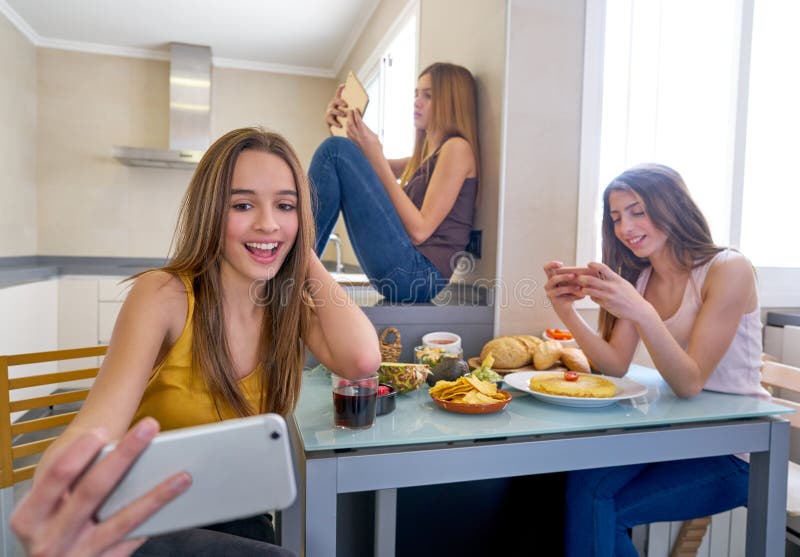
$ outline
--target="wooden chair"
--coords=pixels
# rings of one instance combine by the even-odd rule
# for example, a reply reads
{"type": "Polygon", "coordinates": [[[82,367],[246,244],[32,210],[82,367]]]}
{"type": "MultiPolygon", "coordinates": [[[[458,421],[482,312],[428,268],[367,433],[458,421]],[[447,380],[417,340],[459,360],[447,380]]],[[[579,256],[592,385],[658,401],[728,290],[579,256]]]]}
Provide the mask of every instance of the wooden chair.
{"type": "MultiPolygon", "coordinates": [[[[800,368],[780,363],[771,358],[766,357],[762,367],[762,383],[773,395],[773,402],[795,409],[795,413],[787,415],[794,435],[800,434],[800,368]]],[[[711,517],[706,517],[684,522],[672,550],[670,557],[686,557],[695,556],[705,534],[711,517]]],[[[787,517],[793,517],[800,516],[800,464],[790,461],[788,465],[787,494],[787,517]]],[[[795,543],[794,538],[787,531],[787,539],[795,543]]]]}
{"type": "MultiPolygon", "coordinates": [[[[766,362],[762,369],[762,382],[773,394],[773,402],[795,409],[795,413],[788,416],[793,431],[795,435],[800,431],[800,368],[776,362],[766,362]]],[[[800,516],[800,464],[789,461],[787,488],[787,516],[792,517],[800,516]]]]}
{"type": "Polygon", "coordinates": [[[0,356],[0,513],[2,540],[0,547],[0,557],[13,557],[15,549],[15,543],[9,527],[9,518],[14,505],[14,485],[32,478],[37,463],[16,466],[14,461],[42,453],[57,437],[61,430],[47,431],[65,426],[71,422],[78,411],[52,414],[53,406],[81,402],[87,397],[89,388],[81,388],[55,392],[62,383],[95,378],[98,372],[98,366],[64,371],[31,372],[19,368],[36,364],[68,367],[67,362],[78,368],[82,362],[71,361],[80,358],[95,358],[106,354],[107,346],[95,346],[86,348],[0,356]],[[46,438],[25,442],[24,435],[43,431],[46,438]],[[39,392],[35,397],[23,390],[36,387],[39,392]],[[19,419],[12,422],[12,414],[23,412],[19,419]],[[41,395],[42,389],[49,394],[41,395]]]}

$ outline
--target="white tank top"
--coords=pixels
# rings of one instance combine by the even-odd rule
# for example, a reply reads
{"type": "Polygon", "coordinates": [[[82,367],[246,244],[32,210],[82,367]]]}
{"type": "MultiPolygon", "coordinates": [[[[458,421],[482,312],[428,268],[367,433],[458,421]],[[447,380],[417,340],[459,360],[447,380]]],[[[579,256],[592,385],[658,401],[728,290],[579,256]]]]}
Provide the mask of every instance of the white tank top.
{"type": "MultiPolygon", "coordinates": [[[[708,390],[766,398],[770,398],[769,393],[760,385],[762,358],[762,328],[760,318],[760,307],[756,303],[756,309],[742,316],[731,344],[709,378],[704,388],[708,390]]],[[[724,249],[706,263],[693,269],[687,282],[681,305],[673,315],[664,321],[668,330],[685,351],[688,346],[689,338],[697,315],[703,302],[701,295],[703,285],[709,269],[716,261],[726,259],[732,251],[724,249]]],[[[640,274],[636,283],[636,289],[643,296],[653,268],[648,266],[640,274]]]]}

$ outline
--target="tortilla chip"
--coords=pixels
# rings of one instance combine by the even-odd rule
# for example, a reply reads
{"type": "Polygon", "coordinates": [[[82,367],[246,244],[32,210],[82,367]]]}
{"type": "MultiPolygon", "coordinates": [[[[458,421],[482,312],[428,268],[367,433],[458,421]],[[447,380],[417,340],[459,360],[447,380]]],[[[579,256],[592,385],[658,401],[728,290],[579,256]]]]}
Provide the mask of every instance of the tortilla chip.
{"type": "Polygon", "coordinates": [[[476,404],[491,404],[497,402],[497,400],[480,392],[472,390],[465,395],[462,401],[463,403],[476,404]]]}
{"type": "Polygon", "coordinates": [[[497,394],[497,388],[495,384],[490,382],[486,382],[474,377],[470,376],[464,378],[478,391],[486,395],[492,396],[497,394]]]}

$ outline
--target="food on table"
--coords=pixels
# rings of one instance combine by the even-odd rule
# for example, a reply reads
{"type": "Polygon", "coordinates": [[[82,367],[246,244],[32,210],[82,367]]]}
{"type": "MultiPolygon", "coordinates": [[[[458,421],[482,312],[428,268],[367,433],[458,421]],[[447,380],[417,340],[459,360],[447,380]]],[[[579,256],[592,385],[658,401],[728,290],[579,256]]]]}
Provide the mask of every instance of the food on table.
{"type": "Polygon", "coordinates": [[[578,348],[567,347],[562,349],[562,353],[560,359],[569,370],[587,373],[591,372],[591,367],[588,359],[585,355],[582,350],[578,348]]]}
{"type": "Polygon", "coordinates": [[[568,371],[564,372],[564,379],[567,381],[577,381],[579,378],[579,373],[575,371],[568,371]]]}
{"type": "Polygon", "coordinates": [[[391,391],[390,387],[386,385],[379,385],[378,390],[378,396],[383,396],[388,395],[391,391]]]}
{"type": "Polygon", "coordinates": [[[410,392],[418,388],[424,383],[426,378],[431,372],[428,366],[423,364],[397,363],[383,362],[378,370],[379,382],[388,384],[394,387],[399,394],[410,392]]]}
{"type": "MultiPolygon", "coordinates": [[[[483,362],[490,353],[494,356],[494,363],[489,366],[495,370],[508,370],[522,367],[533,363],[533,367],[539,371],[550,369],[560,361],[568,370],[583,372],[590,372],[594,367],[580,348],[574,347],[565,347],[560,340],[544,340],[531,335],[507,335],[495,338],[486,343],[481,351],[479,362],[483,362]]],[[[548,331],[559,331],[569,334],[569,332],[561,329],[548,329],[548,331]]]]}
{"type": "Polygon", "coordinates": [[[495,360],[490,352],[482,362],[481,365],[470,373],[470,376],[477,378],[483,381],[494,382],[502,380],[502,377],[491,368],[495,360]]]}
{"type": "Polygon", "coordinates": [[[537,346],[533,353],[533,362],[535,370],[545,370],[551,367],[561,358],[563,350],[561,344],[557,341],[545,341],[537,346]]]}
{"type": "Polygon", "coordinates": [[[557,340],[573,340],[573,336],[568,330],[556,328],[549,328],[545,330],[547,335],[550,339],[557,340]]]}
{"type": "Polygon", "coordinates": [[[531,390],[551,395],[588,398],[604,398],[613,397],[616,393],[616,385],[609,380],[597,375],[585,374],[579,374],[576,380],[567,379],[565,375],[570,372],[556,371],[536,374],[530,379],[529,386],[531,390]]]}
{"type": "Polygon", "coordinates": [[[467,404],[492,404],[508,399],[508,394],[497,389],[496,385],[490,382],[483,381],[474,377],[465,376],[453,381],[438,381],[429,391],[431,397],[444,401],[467,404]]]}
{"type": "Polygon", "coordinates": [[[457,354],[447,353],[443,348],[439,348],[423,346],[415,349],[415,356],[417,361],[430,367],[431,374],[427,376],[426,380],[429,385],[433,386],[437,380],[453,380],[469,372],[469,365],[457,354]]]}
{"type": "Polygon", "coordinates": [[[527,347],[530,353],[535,348],[544,341],[542,339],[531,335],[512,335],[517,339],[523,342],[527,347]]]}
{"type": "Polygon", "coordinates": [[[491,340],[485,344],[481,351],[480,358],[482,362],[490,352],[495,358],[494,364],[495,368],[502,369],[511,369],[521,367],[531,362],[531,354],[527,344],[522,340],[513,336],[502,336],[491,340]]]}
{"type": "Polygon", "coordinates": [[[419,363],[431,366],[436,365],[445,353],[445,349],[436,347],[424,346],[420,346],[415,349],[415,356],[419,363]]]}

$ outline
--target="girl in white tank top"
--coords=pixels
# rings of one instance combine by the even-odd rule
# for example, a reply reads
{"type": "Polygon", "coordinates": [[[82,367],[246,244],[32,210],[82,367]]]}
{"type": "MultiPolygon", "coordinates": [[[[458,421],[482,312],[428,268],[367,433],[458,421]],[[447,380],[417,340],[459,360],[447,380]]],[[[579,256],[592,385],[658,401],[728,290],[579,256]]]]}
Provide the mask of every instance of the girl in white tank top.
{"type": "MultiPolygon", "coordinates": [[[[760,309],[757,304],[755,308],[742,316],[730,346],[712,373],[705,385],[705,389],[727,393],[747,395],[769,398],[769,394],[760,383],[760,371],[762,352],[762,326],[760,318],[760,309]]],[[[701,294],[706,277],[711,266],[717,261],[727,259],[731,250],[723,250],[707,262],[692,269],[678,310],[671,316],[664,320],[667,329],[684,350],[687,348],[691,331],[703,302],[701,294]]],[[[636,283],[636,289],[643,297],[653,268],[647,266],[641,273],[636,283]]]]}
{"type": "MultiPolygon", "coordinates": [[[[603,263],[590,263],[584,268],[568,268],[553,260],[543,267],[548,277],[545,289],[555,311],[598,370],[619,377],[626,373],[641,339],[658,371],[678,397],[690,398],[704,389],[757,397],[770,397],[760,385],[761,327],[753,267],[740,253],[714,245],[707,224],[678,173],[659,164],[631,168],[611,182],[604,193],[603,236],[603,263]],[[599,334],[579,316],[572,303],[587,296],[600,305],[599,334]]],[[[749,464],[731,455],[679,461],[640,464],[570,472],[567,483],[565,529],[566,556],[637,554],[627,533],[635,525],[658,521],[682,520],[712,515],[747,503],[749,464]]]]}

